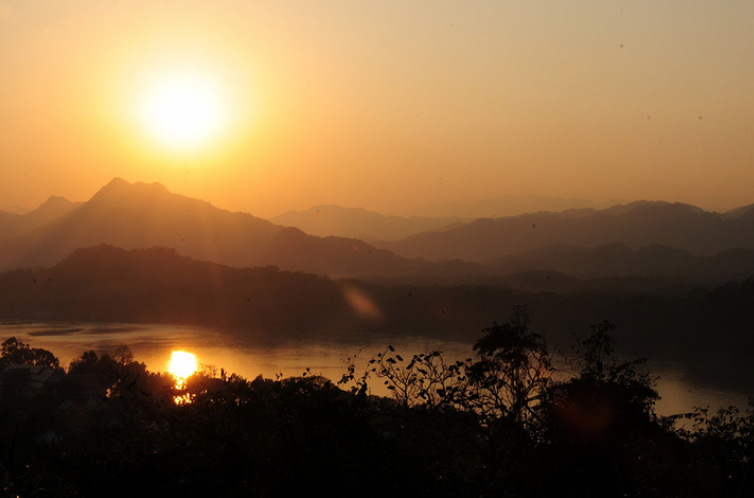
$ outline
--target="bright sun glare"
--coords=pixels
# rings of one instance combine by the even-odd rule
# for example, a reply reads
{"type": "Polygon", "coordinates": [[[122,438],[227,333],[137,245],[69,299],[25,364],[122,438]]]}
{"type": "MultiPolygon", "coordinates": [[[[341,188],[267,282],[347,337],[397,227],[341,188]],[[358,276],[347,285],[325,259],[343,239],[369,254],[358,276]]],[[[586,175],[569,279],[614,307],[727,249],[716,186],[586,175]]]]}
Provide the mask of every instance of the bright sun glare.
{"type": "Polygon", "coordinates": [[[176,388],[181,389],[185,380],[197,371],[198,367],[196,356],[190,353],[182,351],[173,351],[168,366],[168,372],[176,378],[176,388]]]}
{"type": "Polygon", "coordinates": [[[194,73],[177,73],[154,78],[147,83],[141,98],[139,113],[143,126],[152,137],[167,146],[181,149],[192,148],[208,144],[220,134],[227,118],[228,110],[220,84],[208,76],[194,73]]]}

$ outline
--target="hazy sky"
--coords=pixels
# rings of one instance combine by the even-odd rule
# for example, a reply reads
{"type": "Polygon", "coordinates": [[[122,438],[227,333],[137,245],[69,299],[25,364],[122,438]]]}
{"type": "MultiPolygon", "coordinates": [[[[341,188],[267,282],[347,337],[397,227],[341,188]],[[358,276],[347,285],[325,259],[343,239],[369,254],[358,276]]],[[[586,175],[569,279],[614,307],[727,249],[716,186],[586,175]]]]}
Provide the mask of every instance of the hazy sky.
{"type": "Polygon", "coordinates": [[[609,198],[679,200],[718,210],[754,202],[754,1],[748,0],[575,0],[567,1],[321,0],[316,1],[188,0],[0,0],[0,206],[39,204],[52,194],[85,201],[115,175],[131,181],[160,182],[175,192],[212,201],[216,206],[268,216],[327,202],[399,215],[429,204],[521,193],[602,200],[609,198]],[[203,89],[210,127],[200,139],[169,141],[154,128],[191,124],[189,115],[164,125],[149,111],[160,107],[159,84],[172,81],[203,89]]]}

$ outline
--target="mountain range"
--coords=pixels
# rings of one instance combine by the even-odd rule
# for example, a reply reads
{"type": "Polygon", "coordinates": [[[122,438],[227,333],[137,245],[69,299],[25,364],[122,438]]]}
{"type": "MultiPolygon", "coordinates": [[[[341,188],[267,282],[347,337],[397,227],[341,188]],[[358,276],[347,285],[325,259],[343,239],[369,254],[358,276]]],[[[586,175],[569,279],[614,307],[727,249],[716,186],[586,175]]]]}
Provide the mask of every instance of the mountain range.
{"type": "Polygon", "coordinates": [[[636,202],[601,210],[589,209],[527,214],[518,216],[492,219],[486,218],[446,230],[415,234],[399,241],[384,241],[377,245],[404,257],[422,257],[435,261],[459,259],[484,263],[512,254],[553,245],[577,246],[591,248],[606,244],[621,243],[634,250],[654,244],[687,250],[696,255],[710,256],[732,248],[754,248],[754,207],[738,210],[726,215],[710,212],[685,204],[660,202],[636,202]]]}
{"type": "Polygon", "coordinates": [[[311,235],[324,236],[337,236],[361,239],[370,242],[376,240],[399,240],[417,233],[436,230],[449,226],[461,224],[472,220],[455,216],[447,217],[410,217],[388,216],[368,211],[361,208],[346,208],[333,205],[314,206],[307,211],[290,211],[282,215],[270,218],[271,222],[284,226],[295,227],[311,235]]]}
{"type": "Polygon", "coordinates": [[[690,205],[661,202],[637,202],[599,210],[592,208],[533,213],[493,219],[429,218],[388,217],[363,210],[327,206],[275,218],[300,227],[286,226],[245,213],[225,211],[205,202],[169,192],[162,184],[130,183],[116,177],[85,203],[73,203],[55,196],[31,213],[20,215],[0,212],[0,270],[28,267],[51,267],[77,249],[107,244],[126,249],[167,247],[193,259],[237,267],[276,266],[284,270],[394,284],[464,283],[505,285],[532,290],[562,290],[624,286],[633,289],[672,289],[744,279],[754,274],[754,206],[748,206],[723,214],[707,212],[690,205]],[[359,232],[375,237],[370,243],[345,235],[359,232]],[[400,240],[378,240],[377,235],[394,237],[399,234],[410,234],[400,240]],[[309,224],[316,235],[301,229],[309,224]]]}
{"type": "Polygon", "coordinates": [[[93,246],[105,243],[128,249],[156,246],[171,247],[186,255],[209,261],[221,260],[233,265],[251,265],[263,250],[263,244],[269,244],[280,229],[268,221],[241,213],[232,213],[215,208],[205,202],[170,193],[164,186],[157,184],[129,183],[121,179],[114,179],[99,191],[88,201],[39,229],[0,241],[0,269],[27,266],[51,266],[78,248],[93,246]]]}
{"type": "Polygon", "coordinates": [[[62,197],[56,196],[52,196],[44,203],[34,210],[21,214],[4,211],[0,211],[0,240],[33,231],[56,219],[61,217],[80,205],[82,203],[74,203],[62,197]]]}
{"type": "Polygon", "coordinates": [[[582,209],[586,208],[601,209],[626,203],[628,201],[617,199],[609,199],[599,203],[579,198],[563,198],[548,196],[540,196],[528,194],[510,194],[491,198],[469,201],[460,201],[440,203],[416,210],[415,215],[420,216],[445,217],[456,216],[474,219],[478,218],[515,216],[526,213],[547,211],[556,212],[573,209],[582,209]]]}
{"type": "Polygon", "coordinates": [[[418,271],[439,266],[425,261],[412,261],[372,246],[360,240],[337,237],[315,237],[294,228],[286,228],[249,214],[218,209],[207,202],[171,193],[161,184],[129,183],[121,179],[114,179],[87,201],[40,227],[19,233],[9,230],[0,242],[0,270],[24,267],[49,267],[79,248],[108,244],[126,249],[157,247],[172,247],[181,254],[200,260],[240,267],[275,265],[285,269],[337,276],[347,276],[418,271]]]}

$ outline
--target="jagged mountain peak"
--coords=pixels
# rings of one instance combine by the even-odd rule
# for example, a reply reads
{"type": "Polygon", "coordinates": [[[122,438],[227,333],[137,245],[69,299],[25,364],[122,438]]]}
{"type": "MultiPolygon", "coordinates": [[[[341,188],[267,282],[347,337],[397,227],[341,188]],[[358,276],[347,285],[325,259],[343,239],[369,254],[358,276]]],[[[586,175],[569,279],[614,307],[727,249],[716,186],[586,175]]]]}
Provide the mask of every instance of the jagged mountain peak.
{"type": "Polygon", "coordinates": [[[76,203],[72,202],[64,197],[54,195],[49,197],[46,201],[29,214],[37,213],[47,211],[56,211],[68,209],[76,203]]]}
{"type": "Polygon", "coordinates": [[[172,193],[162,184],[157,182],[149,183],[139,182],[131,183],[117,176],[104,186],[92,197],[91,201],[96,201],[104,199],[119,198],[125,195],[168,195],[172,193]]]}

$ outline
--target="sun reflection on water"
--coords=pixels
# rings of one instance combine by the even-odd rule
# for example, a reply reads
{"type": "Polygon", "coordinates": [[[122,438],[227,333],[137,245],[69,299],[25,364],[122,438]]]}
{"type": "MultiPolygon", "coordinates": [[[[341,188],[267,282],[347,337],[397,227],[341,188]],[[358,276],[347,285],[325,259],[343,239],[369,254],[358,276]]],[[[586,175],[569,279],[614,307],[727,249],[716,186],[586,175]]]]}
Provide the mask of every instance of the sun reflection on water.
{"type": "MultiPolygon", "coordinates": [[[[175,378],[175,389],[178,391],[184,390],[186,386],[186,380],[198,370],[198,363],[195,355],[184,351],[173,351],[168,366],[168,372],[175,378]]],[[[183,404],[191,402],[190,395],[186,393],[174,397],[175,404],[183,404]]]]}

